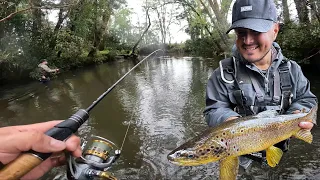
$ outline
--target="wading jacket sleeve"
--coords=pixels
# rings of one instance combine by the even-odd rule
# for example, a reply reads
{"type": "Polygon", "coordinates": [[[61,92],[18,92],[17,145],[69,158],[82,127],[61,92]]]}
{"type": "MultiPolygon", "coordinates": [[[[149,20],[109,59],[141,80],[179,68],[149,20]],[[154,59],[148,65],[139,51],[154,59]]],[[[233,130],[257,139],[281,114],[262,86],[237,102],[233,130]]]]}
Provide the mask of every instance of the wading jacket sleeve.
{"type": "Polygon", "coordinates": [[[241,116],[232,109],[236,106],[230,101],[228,92],[231,92],[227,87],[223,81],[220,74],[220,68],[217,68],[212,74],[207,83],[206,94],[206,106],[204,111],[205,119],[208,125],[212,127],[218,125],[223,122],[230,117],[235,116],[236,116],[240,117],[241,116]]]}
{"type": "Polygon", "coordinates": [[[46,72],[50,73],[55,72],[57,71],[54,69],[49,68],[48,66],[43,64],[40,64],[37,66],[46,72]]]}
{"type": "MultiPolygon", "coordinates": [[[[206,91],[206,106],[204,112],[205,120],[209,126],[216,126],[223,122],[228,118],[234,116],[241,117],[237,112],[233,111],[234,107],[237,105],[232,93],[233,91],[233,86],[223,81],[220,74],[220,68],[217,68],[212,74],[208,81],[206,91]]],[[[289,108],[286,113],[289,114],[296,110],[300,110],[304,109],[308,111],[317,104],[317,98],[310,90],[310,84],[308,80],[304,75],[299,65],[294,61],[288,61],[289,65],[288,65],[290,73],[292,87],[291,91],[293,96],[292,98],[292,102],[289,108]]],[[[266,94],[273,94],[273,77],[271,76],[268,77],[268,81],[264,80],[267,78],[259,71],[256,66],[248,64],[240,63],[236,68],[244,68],[255,73],[255,77],[258,81],[262,91],[266,94]],[[267,88],[269,92],[265,92],[267,88]]],[[[255,103],[256,101],[256,94],[254,88],[251,84],[240,84],[241,88],[247,101],[255,103]]],[[[278,68],[281,62],[283,62],[283,58],[280,47],[275,44],[275,48],[277,49],[278,53],[276,57],[273,61],[269,69],[272,71],[270,74],[274,73],[278,68]]],[[[241,57],[236,57],[236,59],[241,59],[241,57]]]]}

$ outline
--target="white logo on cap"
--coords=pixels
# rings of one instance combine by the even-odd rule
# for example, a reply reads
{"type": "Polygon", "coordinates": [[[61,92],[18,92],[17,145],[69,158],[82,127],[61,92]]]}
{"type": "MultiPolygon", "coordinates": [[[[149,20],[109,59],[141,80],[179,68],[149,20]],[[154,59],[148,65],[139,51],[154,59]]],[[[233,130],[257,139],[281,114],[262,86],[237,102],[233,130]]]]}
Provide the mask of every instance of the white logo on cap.
{"type": "Polygon", "coordinates": [[[241,8],[241,12],[250,11],[252,10],[252,6],[242,6],[241,8]]]}

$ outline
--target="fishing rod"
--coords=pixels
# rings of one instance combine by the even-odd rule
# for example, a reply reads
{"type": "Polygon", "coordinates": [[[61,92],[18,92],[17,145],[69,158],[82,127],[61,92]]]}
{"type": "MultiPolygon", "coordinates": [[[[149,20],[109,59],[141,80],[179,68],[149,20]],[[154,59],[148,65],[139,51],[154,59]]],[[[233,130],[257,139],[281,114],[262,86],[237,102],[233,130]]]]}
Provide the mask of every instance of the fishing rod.
{"type": "MultiPolygon", "coordinates": [[[[132,68],[116,82],[106,91],[101,95],[86,109],[80,109],[74,114],[70,117],[64,121],[63,121],[47,131],[45,134],[55,139],[63,141],[69,138],[72,134],[76,132],[81,125],[89,118],[89,112],[118,84],[131,72],[138,66],[156,52],[163,51],[162,48],[154,51],[147,56],[138,63],[132,68]]],[[[32,150],[22,154],[17,158],[8,164],[0,170],[0,179],[4,179],[8,180],[19,179],[41,163],[43,161],[50,157],[53,153],[40,153],[32,150]]]]}

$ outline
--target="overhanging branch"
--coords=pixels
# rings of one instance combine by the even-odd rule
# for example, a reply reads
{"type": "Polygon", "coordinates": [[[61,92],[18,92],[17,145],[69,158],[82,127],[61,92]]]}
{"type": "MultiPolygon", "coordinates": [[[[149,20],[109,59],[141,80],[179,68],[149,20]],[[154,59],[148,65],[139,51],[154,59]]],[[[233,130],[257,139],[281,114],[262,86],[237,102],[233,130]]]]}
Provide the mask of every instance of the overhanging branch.
{"type": "Polygon", "coordinates": [[[32,9],[58,9],[70,7],[76,5],[78,2],[77,3],[65,5],[55,5],[57,6],[53,5],[46,5],[39,7],[34,6],[30,6],[24,9],[22,9],[18,11],[12,13],[5,17],[1,19],[0,18],[0,22],[2,22],[11,18],[17,14],[20,13],[31,10],[32,9]]]}
{"type": "Polygon", "coordinates": [[[23,9],[12,13],[7,16],[7,17],[0,19],[0,22],[7,20],[11,18],[15,15],[19,13],[21,13],[25,11],[31,10],[32,8],[33,7],[30,7],[23,9]]]}

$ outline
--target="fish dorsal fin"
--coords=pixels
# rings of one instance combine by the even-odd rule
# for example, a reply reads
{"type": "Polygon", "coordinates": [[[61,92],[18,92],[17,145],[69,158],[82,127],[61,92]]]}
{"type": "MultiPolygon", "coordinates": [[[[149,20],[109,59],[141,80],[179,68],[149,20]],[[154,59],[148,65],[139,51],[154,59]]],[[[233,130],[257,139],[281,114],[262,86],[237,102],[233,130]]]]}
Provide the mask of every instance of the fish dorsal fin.
{"type": "Polygon", "coordinates": [[[272,146],[266,149],[266,156],[267,162],[270,167],[274,167],[279,164],[280,161],[283,154],[283,151],[281,149],[274,146],[272,146]]]}
{"type": "Polygon", "coordinates": [[[302,129],[300,129],[297,133],[293,135],[295,137],[311,144],[313,139],[313,137],[310,131],[302,129]]]}
{"type": "Polygon", "coordinates": [[[239,161],[238,157],[227,157],[221,160],[220,161],[220,173],[219,180],[236,180],[237,175],[238,173],[239,165],[239,161]]]}

